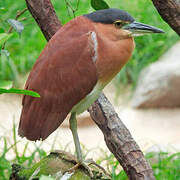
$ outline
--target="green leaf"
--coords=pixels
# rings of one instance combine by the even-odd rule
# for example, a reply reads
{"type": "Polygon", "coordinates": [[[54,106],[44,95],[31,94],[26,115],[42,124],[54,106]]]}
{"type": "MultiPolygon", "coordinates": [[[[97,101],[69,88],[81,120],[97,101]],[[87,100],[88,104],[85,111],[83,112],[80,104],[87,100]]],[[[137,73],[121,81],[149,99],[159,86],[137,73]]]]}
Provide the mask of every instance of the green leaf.
{"type": "Polygon", "coordinates": [[[14,82],[10,81],[0,80],[0,88],[9,89],[12,87],[13,83],[14,82]]]}
{"type": "Polygon", "coordinates": [[[108,4],[103,0],[91,0],[91,6],[96,10],[106,9],[110,8],[108,4]]]}
{"type": "Polygon", "coordinates": [[[19,34],[20,35],[24,29],[24,25],[20,22],[16,20],[12,19],[8,19],[8,23],[11,24],[11,25],[19,34]]]}
{"type": "Polygon", "coordinates": [[[33,91],[27,90],[17,89],[13,88],[7,89],[0,88],[0,94],[6,93],[10,93],[21,94],[27,95],[35,97],[39,97],[41,96],[37,93],[33,91]]]}
{"type": "Polygon", "coordinates": [[[0,46],[6,42],[12,35],[13,34],[1,33],[0,34],[0,46]]]}

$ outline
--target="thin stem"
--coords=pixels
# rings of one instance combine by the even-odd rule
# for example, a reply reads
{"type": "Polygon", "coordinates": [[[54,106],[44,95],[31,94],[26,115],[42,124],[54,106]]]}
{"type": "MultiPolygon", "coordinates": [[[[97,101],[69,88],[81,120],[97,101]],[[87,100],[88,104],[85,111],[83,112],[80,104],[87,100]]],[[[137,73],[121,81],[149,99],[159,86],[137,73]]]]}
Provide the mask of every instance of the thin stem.
{"type": "Polygon", "coordinates": [[[69,16],[70,15],[69,8],[70,8],[73,14],[74,19],[75,17],[75,12],[78,10],[79,6],[80,0],[77,0],[76,8],[72,8],[74,7],[66,0],[63,1],[65,1],[68,12],[69,16]]]}
{"type": "Polygon", "coordinates": [[[25,8],[21,11],[18,11],[16,17],[15,18],[16,20],[28,10],[29,9],[25,8]]]}
{"type": "MultiPolygon", "coordinates": [[[[25,13],[28,9],[26,8],[21,11],[17,11],[17,16],[16,14],[15,20],[18,20],[19,17],[25,13]]],[[[13,27],[11,25],[7,32],[9,34],[13,31],[13,27]]],[[[2,49],[5,49],[6,42],[4,42],[3,46],[2,44],[2,49]]]]}

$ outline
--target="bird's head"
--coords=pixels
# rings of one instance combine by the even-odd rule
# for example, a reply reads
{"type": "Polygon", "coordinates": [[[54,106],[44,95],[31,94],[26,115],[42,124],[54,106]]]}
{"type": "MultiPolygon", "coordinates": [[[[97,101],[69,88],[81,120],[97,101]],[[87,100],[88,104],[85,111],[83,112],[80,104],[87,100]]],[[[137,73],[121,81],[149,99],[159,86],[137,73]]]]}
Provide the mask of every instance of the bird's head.
{"type": "Polygon", "coordinates": [[[95,23],[97,23],[101,29],[107,33],[110,32],[112,36],[113,36],[117,39],[125,39],[129,37],[140,36],[147,34],[154,33],[164,33],[164,31],[158,28],[145,24],[138,22],[136,22],[134,18],[128,13],[125,11],[118,9],[111,8],[109,9],[100,10],[87,14],[83,15],[88,18],[95,23]]]}

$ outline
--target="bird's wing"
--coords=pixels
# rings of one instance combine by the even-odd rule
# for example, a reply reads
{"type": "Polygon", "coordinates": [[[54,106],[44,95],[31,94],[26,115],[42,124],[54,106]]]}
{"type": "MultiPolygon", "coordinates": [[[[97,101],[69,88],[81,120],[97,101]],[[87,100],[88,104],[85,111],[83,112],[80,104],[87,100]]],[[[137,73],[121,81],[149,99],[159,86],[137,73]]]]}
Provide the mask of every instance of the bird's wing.
{"type": "Polygon", "coordinates": [[[85,97],[89,93],[91,92],[97,81],[97,77],[96,66],[92,59],[94,52],[92,45],[89,37],[90,33],[86,33],[77,38],[74,37],[66,41],[61,38],[62,40],[58,42],[58,39],[61,35],[61,31],[58,35],[58,32],[49,42],[46,47],[41,54],[33,68],[29,76],[25,87],[26,89],[35,91],[39,93],[41,97],[40,98],[36,98],[29,96],[24,96],[22,105],[23,105],[19,127],[19,135],[23,137],[25,136],[27,139],[32,140],[46,139],[52,132],[56,130],[66,117],[69,112],[71,111],[72,107],[85,97]]]}

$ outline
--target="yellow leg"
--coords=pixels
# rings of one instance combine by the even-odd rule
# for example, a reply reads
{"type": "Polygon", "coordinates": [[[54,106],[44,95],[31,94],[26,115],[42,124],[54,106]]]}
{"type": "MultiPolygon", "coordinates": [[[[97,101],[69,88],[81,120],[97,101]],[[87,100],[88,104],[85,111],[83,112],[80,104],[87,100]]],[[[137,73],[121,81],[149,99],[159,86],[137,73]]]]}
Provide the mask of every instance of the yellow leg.
{"type": "Polygon", "coordinates": [[[70,128],[72,132],[73,137],[75,145],[76,152],[77,156],[77,159],[79,163],[82,163],[83,159],[82,157],[82,153],[81,149],[78,135],[77,130],[77,126],[76,113],[72,112],[74,113],[71,113],[71,116],[69,122],[70,120],[70,128]]]}

